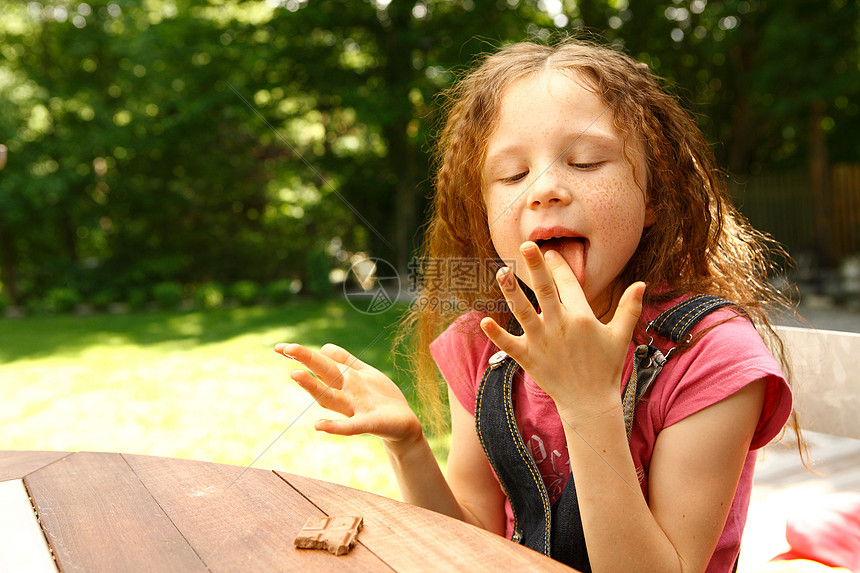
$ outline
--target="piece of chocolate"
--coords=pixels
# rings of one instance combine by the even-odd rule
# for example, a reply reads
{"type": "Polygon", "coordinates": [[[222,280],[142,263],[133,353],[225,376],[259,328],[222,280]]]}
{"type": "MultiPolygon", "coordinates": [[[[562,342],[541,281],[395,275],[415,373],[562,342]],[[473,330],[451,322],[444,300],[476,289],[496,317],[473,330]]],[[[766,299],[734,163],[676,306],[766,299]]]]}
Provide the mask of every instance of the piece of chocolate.
{"type": "Polygon", "coordinates": [[[335,555],[343,555],[349,552],[356,542],[358,534],[363,524],[363,518],[359,516],[348,516],[326,517],[311,516],[306,522],[294,541],[295,547],[303,549],[325,549],[335,555]]]}

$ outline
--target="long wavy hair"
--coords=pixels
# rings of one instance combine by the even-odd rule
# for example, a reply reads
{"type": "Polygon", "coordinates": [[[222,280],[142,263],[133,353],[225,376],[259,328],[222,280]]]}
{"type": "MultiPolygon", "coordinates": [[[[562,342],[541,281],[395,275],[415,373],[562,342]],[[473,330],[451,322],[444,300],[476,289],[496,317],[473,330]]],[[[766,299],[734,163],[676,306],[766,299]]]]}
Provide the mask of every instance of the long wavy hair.
{"type": "Polygon", "coordinates": [[[485,57],[442,95],[443,118],[435,156],[435,184],[421,257],[427,271],[431,266],[447,268],[446,278],[451,279],[452,265],[475,260],[468,272],[478,272],[471,282],[478,287],[465,289],[450,280],[418,280],[416,301],[402,325],[410,341],[417,393],[432,427],[438,428],[443,415],[443,385],[427,345],[464,310],[486,311],[503,325],[508,321],[504,299],[494,277],[497,269],[503,265],[491,242],[483,196],[483,169],[488,141],[498,121],[500,104],[508,86],[546,71],[558,71],[580,80],[601,98],[613,114],[615,127],[624,138],[626,158],[631,159],[627,144],[638,138],[644,142],[647,165],[646,200],[655,214],[655,223],[644,230],[637,250],[615,283],[620,290],[637,280],[646,282],[645,305],[670,300],[682,294],[710,293],[728,299],[749,316],[787,370],[779,338],[774,334],[767,315],[774,307],[790,308],[789,299],[771,286],[772,254],[788,259],[781,247],[767,236],[753,229],[731,203],[725,174],[719,168],[711,148],[690,114],[664,89],[649,67],[614,49],[569,38],[556,44],[517,43],[485,57]]]}

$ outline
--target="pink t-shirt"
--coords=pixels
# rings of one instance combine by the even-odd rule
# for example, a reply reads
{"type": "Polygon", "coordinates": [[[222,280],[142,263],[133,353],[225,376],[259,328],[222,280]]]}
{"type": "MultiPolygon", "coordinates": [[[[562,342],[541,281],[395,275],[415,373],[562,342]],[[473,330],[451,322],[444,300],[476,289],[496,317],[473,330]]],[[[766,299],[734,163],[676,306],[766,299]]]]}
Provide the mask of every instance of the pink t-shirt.
{"type": "MultiPolygon", "coordinates": [[[[737,557],[749,503],[757,449],[763,447],[780,432],[790,415],[792,404],[791,393],[779,367],[750,321],[729,309],[721,309],[705,317],[693,330],[693,334],[728,318],[735,317],[707,331],[687,352],[673,354],[652,386],[636,408],[630,448],[643,492],[647,501],[649,467],[656,439],[661,430],[729,396],[754,381],[764,378],[767,382],[762,412],[723,532],[708,567],[707,572],[730,572],[737,557]]],[[[553,400],[521,369],[513,391],[516,416],[521,434],[539,468],[552,502],[560,496],[570,474],[569,459],[564,432],[553,400]]],[[[498,350],[479,328],[479,321],[484,315],[472,311],[460,317],[430,345],[431,353],[453,393],[466,410],[474,416],[477,391],[490,357],[498,350]]],[[[620,387],[630,378],[635,345],[631,342],[620,387]]],[[[674,303],[668,303],[660,307],[643,310],[642,320],[647,322],[674,303]]],[[[506,501],[507,537],[512,535],[513,521],[510,503],[506,501]]],[[[656,336],[653,344],[665,352],[675,344],[656,336]]]]}

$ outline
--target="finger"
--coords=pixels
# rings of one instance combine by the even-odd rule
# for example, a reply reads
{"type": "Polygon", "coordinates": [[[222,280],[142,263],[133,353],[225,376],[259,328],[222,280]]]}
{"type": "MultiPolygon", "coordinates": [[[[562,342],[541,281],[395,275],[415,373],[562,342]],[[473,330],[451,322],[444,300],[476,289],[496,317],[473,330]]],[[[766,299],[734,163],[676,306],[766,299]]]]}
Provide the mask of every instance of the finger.
{"type": "Polygon", "coordinates": [[[528,331],[539,326],[540,322],[540,318],[531,303],[525,295],[516,280],[514,275],[508,267],[502,267],[497,273],[497,279],[500,285],[503,294],[513,315],[521,325],[524,331],[528,331]]]}
{"type": "Polygon", "coordinates": [[[643,306],[643,299],[646,286],[644,282],[636,282],[627,287],[620,300],[614,316],[610,324],[614,330],[627,339],[632,335],[641,314],[643,306]]]}
{"type": "Polygon", "coordinates": [[[293,358],[289,354],[285,352],[285,348],[289,345],[286,343],[277,343],[273,348],[273,349],[276,353],[281,354],[287,357],[288,358],[293,358]]]}
{"type": "Polygon", "coordinates": [[[567,262],[557,251],[549,250],[544,256],[548,268],[554,280],[558,293],[559,298],[562,304],[568,307],[581,304],[587,304],[585,294],[579,281],[567,262]]]}
{"type": "Polygon", "coordinates": [[[369,417],[365,416],[356,415],[347,418],[334,420],[328,419],[320,419],[313,425],[316,430],[332,434],[344,436],[353,436],[363,434],[370,434],[379,435],[376,428],[370,422],[369,417]]]}
{"type": "Polygon", "coordinates": [[[343,348],[335,344],[327,343],[321,348],[320,353],[338,363],[357,370],[367,367],[367,364],[362,361],[343,348]]]}
{"type": "Polygon", "coordinates": [[[557,287],[553,276],[538,246],[534,242],[528,241],[521,245],[520,250],[524,260],[531,279],[531,285],[542,311],[555,315],[560,309],[561,304],[557,287]]]}
{"type": "Polygon", "coordinates": [[[485,317],[480,322],[480,327],[492,342],[499,348],[516,359],[516,355],[518,354],[520,337],[512,335],[499,325],[496,321],[489,317],[485,317]]]}
{"type": "Polygon", "coordinates": [[[294,381],[311,396],[320,406],[344,415],[351,415],[353,411],[350,401],[343,393],[330,385],[324,383],[305,370],[295,370],[290,373],[290,378],[294,381]]]}
{"type": "Polygon", "coordinates": [[[319,353],[311,350],[301,345],[292,343],[278,344],[275,349],[282,354],[299,362],[312,372],[326,384],[338,389],[342,388],[343,380],[343,372],[347,367],[336,362],[330,358],[319,353]]]}
{"type": "Polygon", "coordinates": [[[306,360],[310,360],[310,358],[312,351],[298,344],[292,343],[277,343],[274,347],[275,352],[282,354],[288,358],[304,363],[306,360]]]}
{"type": "Polygon", "coordinates": [[[314,427],[316,430],[325,432],[331,434],[346,436],[354,436],[365,432],[358,430],[355,423],[351,418],[334,420],[328,419],[322,419],[315,422],[314,427]]]}
{"type": "Polygon", "coordinates": [[[363,415],[356,415],[345,418],[333,420],[327,419],[318,420],[314,425],[316,430],[338,435],[347,436],[353,436],[363,434],[370,434],[385,439],[392,437],[390,433],[384,430],[384,424],[380,424],[378,419],[373,416],[363,415]]]}

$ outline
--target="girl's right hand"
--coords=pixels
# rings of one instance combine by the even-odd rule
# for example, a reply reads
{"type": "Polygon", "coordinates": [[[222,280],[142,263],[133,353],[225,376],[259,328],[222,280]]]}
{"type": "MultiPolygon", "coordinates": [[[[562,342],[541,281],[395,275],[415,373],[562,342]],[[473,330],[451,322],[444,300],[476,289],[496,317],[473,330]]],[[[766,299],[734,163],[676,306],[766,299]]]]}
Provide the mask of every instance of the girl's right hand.
{"type": "Polygon", "coordinates": [[[371,434],[379,437],[390,446],[405,445],[424,438],[420,422],[397,385],[381,372],[356,358],[344,349],[333,344],[325,344],[318,353],[298,344],[279,343],[273,348],[276,352],[301,363],[309,370],[293,370],[289,376],[312,396],[324,408],[347,416],[343,419],[333,420],[326,419],[315,422],[315,429],[333,434],[348,436],[362,434],[371,434]]]}

